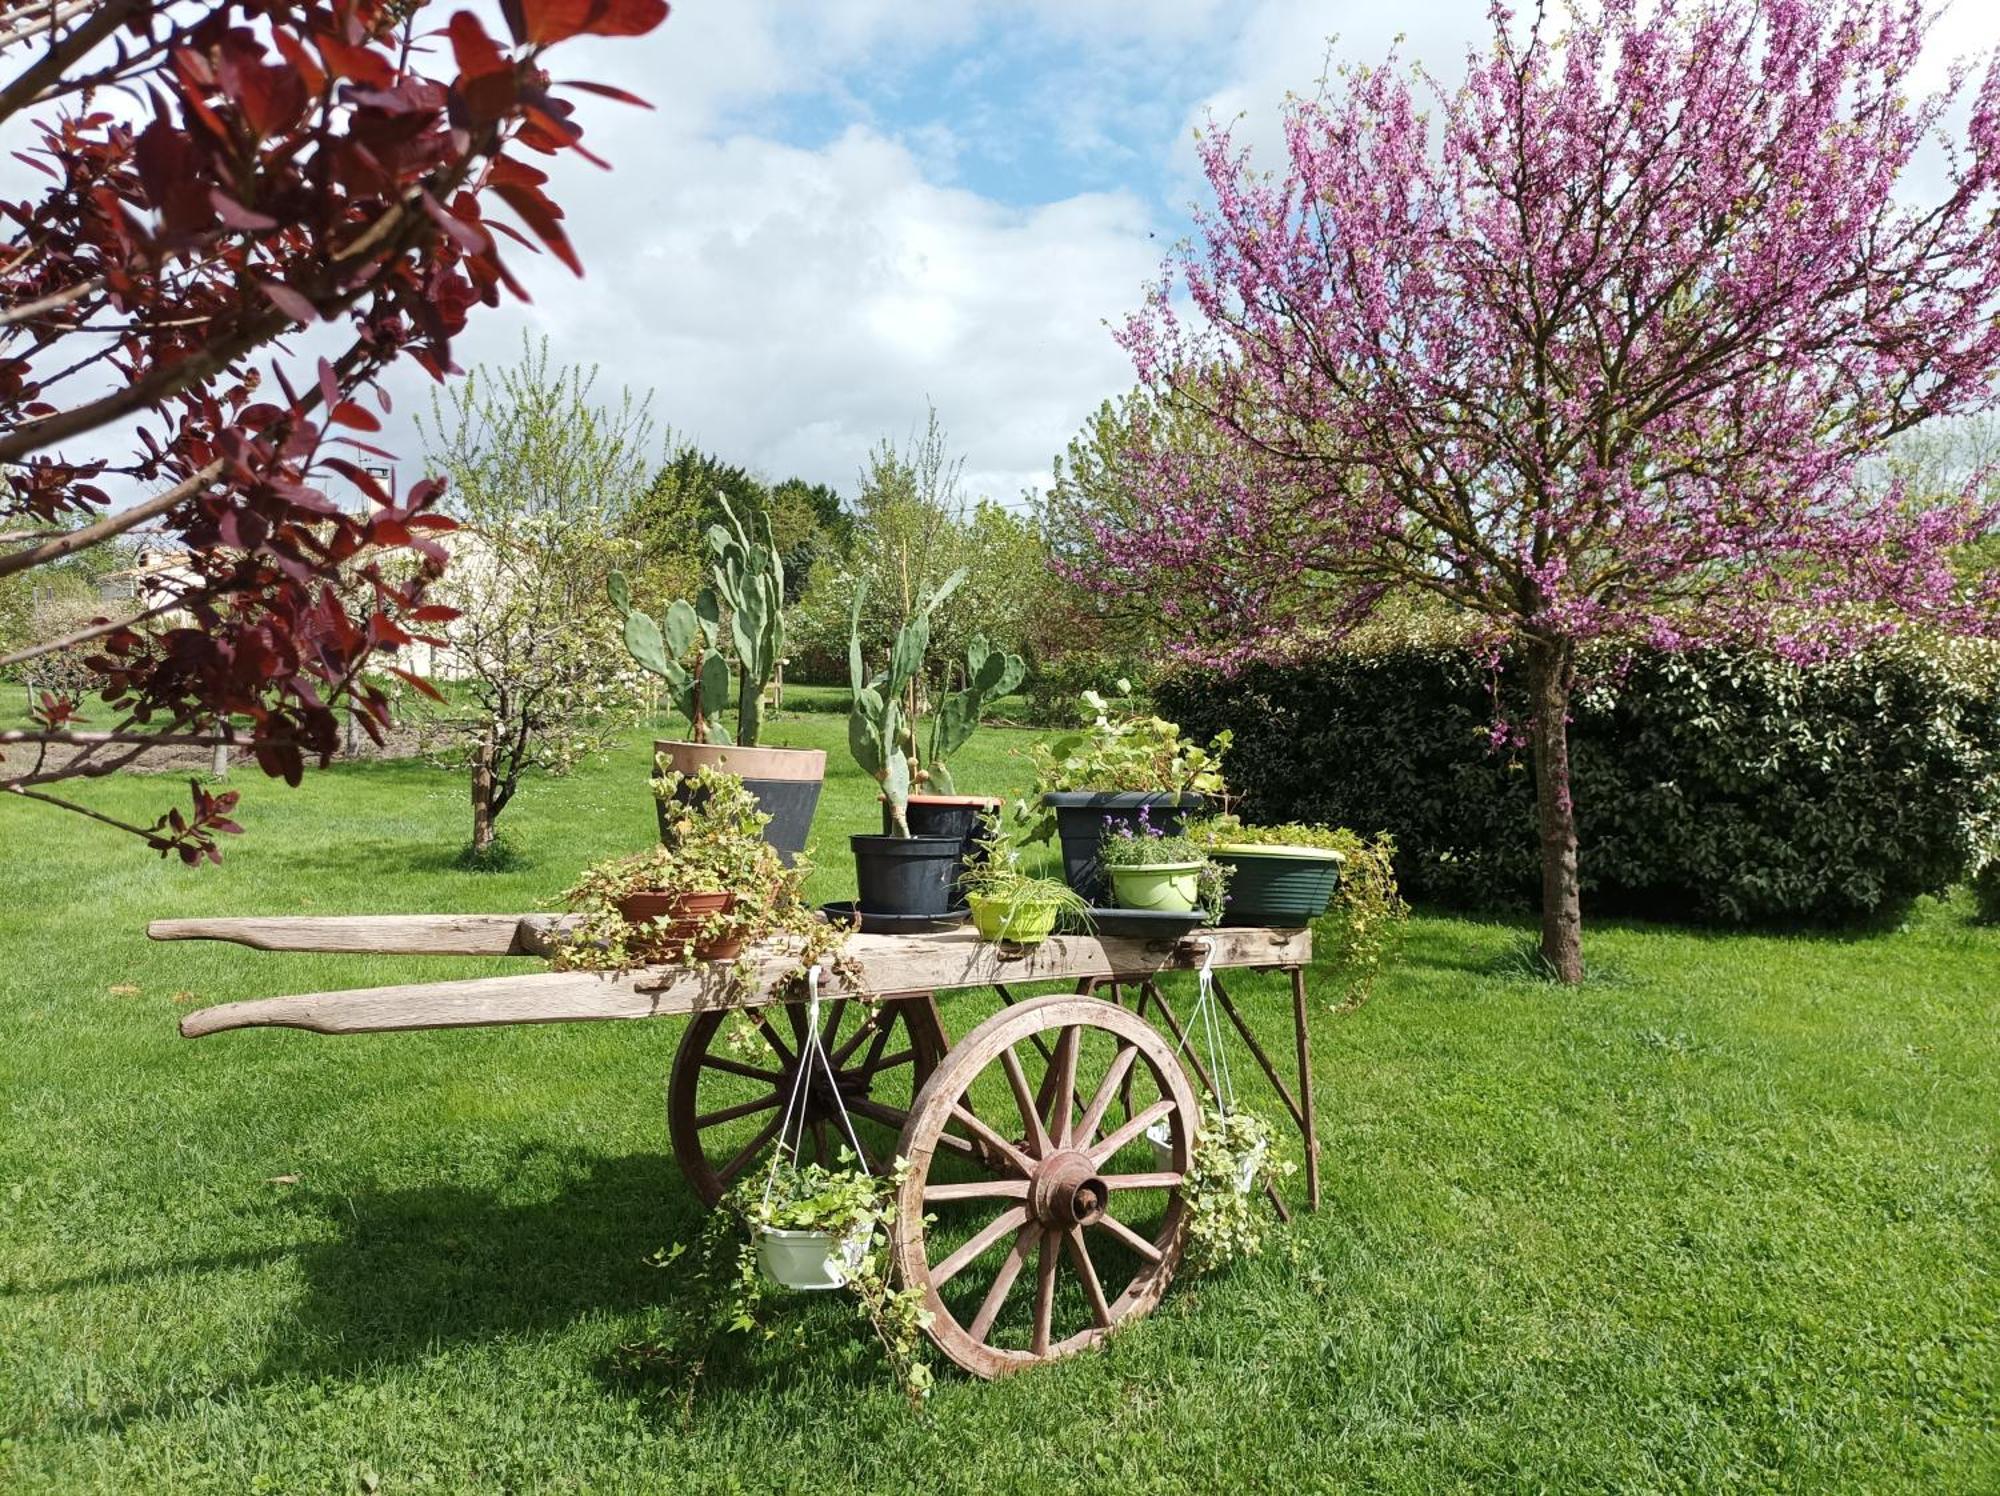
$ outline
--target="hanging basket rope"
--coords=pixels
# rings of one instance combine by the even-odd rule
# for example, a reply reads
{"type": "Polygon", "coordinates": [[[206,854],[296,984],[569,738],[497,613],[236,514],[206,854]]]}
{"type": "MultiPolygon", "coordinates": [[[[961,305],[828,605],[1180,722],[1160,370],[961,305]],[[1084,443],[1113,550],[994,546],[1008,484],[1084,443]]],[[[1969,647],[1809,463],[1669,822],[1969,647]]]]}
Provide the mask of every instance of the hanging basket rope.
{"type": "Polygon", "coordinates": [[[768,1205],[781,1163],[789,1155],[796,1163],[806,1124],[805,1107],[800,1103],[815,1063],[826,1077],[844,1134],[851,1145],[861,1171],[867,1173],[866,1156],[841,1097],[837,1077],[821,1043],[819,984],[823,968],[817,962],[807,970],[808,1010],[797,1072],[788,1098],[764,1192],[764,1203],[768,1205]]]}

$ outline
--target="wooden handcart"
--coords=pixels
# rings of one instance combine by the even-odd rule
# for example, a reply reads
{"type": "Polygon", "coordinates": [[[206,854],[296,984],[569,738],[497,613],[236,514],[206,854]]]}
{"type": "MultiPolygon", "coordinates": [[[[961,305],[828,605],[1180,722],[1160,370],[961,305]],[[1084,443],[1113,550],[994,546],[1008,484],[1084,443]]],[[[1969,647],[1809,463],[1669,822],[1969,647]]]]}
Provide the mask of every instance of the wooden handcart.
{"type": "MultiPolygon", "coordinates": [[[[803,1092],[802,1157],[832,1162],[850,1132],[873,1168],[900,1154],[912,1165],[899,1197],[892,1253],[901,1279],[925,1290],[936,1345],[960,1368],[990,1378],[1086,1348],[1158,1303],[1180,1258],[1184,1209],[1181,1187],[1199,1114],[1196,1082],[1213,1092],[1218,1081],[1158,981],[1163,973],[1210,967],[1215,1010],[1225,1014],[1301,1130],[1309,1202],[1318,1207],[1319,1183],[1304,974],[1312,956],[1309,931],[1225,927],[1176,941],[1060,936],[1027,953],[1007,953],[964,930],[924,935],[852,935],[821,986],[819,1042],[830,1065],[810,1070],[803,1092]],[[1289,975],[1297,1066],[1295,1092],[1230,998],[1221,972],[1276,970],[1289,975]],[[991,990],[1001,1006],[954,1041],[946,1028],[937,994],[991,990]],[[1058,980],[1073,991],[1027,999],[1016,988],[1058,980]],[[1034,1296],[1009,1304],[1015,1282],[1033,1265],[1034,1296]]],[[[712,1206],[771,1145],[807,1048],[807,1010],[793,954],[775,949],[753,954],[754,978],[745,985],[721,965],[659,966],[616,972],[556,971],[275,997],[193,1011],[179,1025],[187,1038],[253,1026],[282,1026],[334,1034],[585,1020],[690,1017],[669,1077],[668,1112],[673,1153],[696,1195],[712,1206]]],[[[162,920],[148,927],[154,940],[220,939],[267,951],[548,956],[568,917],[545,915],[400,915],[392,916],[162,920]]]]}

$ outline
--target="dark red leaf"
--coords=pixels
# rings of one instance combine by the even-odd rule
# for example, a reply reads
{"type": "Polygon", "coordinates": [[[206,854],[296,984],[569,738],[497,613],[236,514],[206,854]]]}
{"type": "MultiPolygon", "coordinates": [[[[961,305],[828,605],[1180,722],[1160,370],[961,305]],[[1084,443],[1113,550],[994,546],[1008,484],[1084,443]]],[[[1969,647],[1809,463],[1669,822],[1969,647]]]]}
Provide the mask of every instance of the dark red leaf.
{"type": "Polygon", "coordinates": [[[293,288],[279,281],[266,279],[258,282],[260,288],[278,309],[302,325],[310,325],[318,320],[317,311],[309,300],[293,288]]]}
{"type": "Polygon", "coordinates": [[[370,432],[380,431],[382,425],[375,415],[353,401],[344,401],[330,408],[329,418],[336,423],[355,429],[370,432]]]}
{"type": "Polygon", "coordinates": [[[655,108],[649,101],[617,87],[580,80],[565,80],[555,86],[579,89],[644,109],[651,110],[655,108]]]}
{"type": "Polygon", "coordinates": [[[394,666],[387,666],[388,672],[403,680],[426,697],[441,703],[445,700],[441,692],[428,680],[407,670],[394,666]]]}

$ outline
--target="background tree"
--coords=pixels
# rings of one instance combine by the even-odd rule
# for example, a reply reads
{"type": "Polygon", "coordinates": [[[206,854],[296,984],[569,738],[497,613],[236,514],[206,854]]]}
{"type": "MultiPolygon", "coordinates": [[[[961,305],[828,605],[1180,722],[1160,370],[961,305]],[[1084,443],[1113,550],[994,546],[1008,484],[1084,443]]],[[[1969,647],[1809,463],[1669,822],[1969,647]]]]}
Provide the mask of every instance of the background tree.
{"type": "Polygon", "coordinates": [[[843,554],[823,558],[813,570],[794,622],[794,652],[811,657],[823,679],[844,679],[852,599],[864,579],[869,583],[862,616],[864,649],[886,651],[917,599],[962,568],[967,579],[937,607],[932,620],[926,680],[941,685],[946,661],[962,661],[973,634],[983,634],[995,648],[1025,653],[1044,621],[1053,589],[1047,548],[1035,516],[965,495],[962,482],[963,458],[952,453],[947,433],[933,408],[923,429],[900,446],[885,437],[873,450],[862,472],[852,518],[852,538],[843,554]]]}
{"type": "Polygon", "coordinates": [[[404,356],[442,378],[470,310],[518,288],[497,253],[495,233],[530,242],[491,213],[502,204],[555,256],[579,268],[532,157],[579,147],[580,133],[547,76],[548,48],[578,34],[641,35],[665,17],[665,0],[510,0],[510,41],[494,41],[469,10],[443,17],[420,0],[0,2],[0,133],[47,185],[0,208],[0,581],[40,572],[151,523],[188,559],[169,587],[142,606],[8,648],[0,670],[89,643],[96,724],[81,726],[83,702],[65,694],[36,699],[31,727],[0,733],[0,790],[90,815],[191,862],[215,854],[213,831],[235,829],[207,796],[149,827],[123,822],[51,792],[50,784],[111,773],[153,746],[209,742],[214,722],[240,722],[263,770],[296,783],[309,756],[329,757],[348,709],[379,737],[390,701],[363,666],[444,616],[422,593],[442,557],[433,483],[396,496],[342,455],[330,432],[373,433],[379,418],[360,397],[404,356]],[[256,358],[304,326],[324,356],[256,358]],[[357,485],[370,508],[344,514],[324,491],[331,475],[357,485]],[[344,572],[367,583],[367,606],[350,610],[332,584],[344,572]]]}
{"type": "Polygon", "coordinates": [[[430,463],[450,479],[451,509],[461,526],[452,539],[453,563],[434,589],[458,613],[449,627],[448,694],[422,721],[422,737],[433,761],[470,771],[473,858],[486,858],[495,842],[497,821],[531,770],[561,776],[587,756],[604,750],[630,720],[640,691],[605,590],[607,578],[631,552],[617,521],[646,490],[652,429],[644,404],[626,392],[611,406],[592,400],[595,371],[573,367],[551,371],[545,341],[509,369],[476,369],[434,404],[424,429],[430,463]]]}
{"type": "Polygon", "coordinates": [[[1181,637],[1223,659],[1276,648],[1297,618],[1338,633],[1399,588],[1432,592],[1520,653],[1528,678],[1543,871],[1542,955],[1565,982],[1582,977],[1576,838],[1565,726],[1581,641],[1626,632],[1672,648],[1706,637],[1771,638],[1797,653],[1839,647],[1913,617],[1962,628],[1991,622],[1991,588],[1973,596],[1951,564],[1952,549],[1992,530],[1994,513],[1972,489],[1929,498],[1856,482],[1856,463],[1898,432],[1991,401],[2000,353],[2000,243],[1991,230],[2000,151],[2000,69],[1989,59],[1970,106],[1968,139],[1942,152],[1942,195],[1916,204],[1909,168],[1969,76],[1920,98],[1912,76],[1934,7],[1911,0],[1623,0],[1520,25],[1496,2],[1491,45],[1456,89],[1410,80],[1395,66],[1340,75],[1321,98],[1288,107],[1283,174],[1257,175],[1224,129],[1201,146],[1216,205],[1123,337],[1153,397],[1191,401],[1228,441],[1214,456],[1148,443],[1138,505],[1093,533],[1114,588],[1178,599],[1181,637]]]}

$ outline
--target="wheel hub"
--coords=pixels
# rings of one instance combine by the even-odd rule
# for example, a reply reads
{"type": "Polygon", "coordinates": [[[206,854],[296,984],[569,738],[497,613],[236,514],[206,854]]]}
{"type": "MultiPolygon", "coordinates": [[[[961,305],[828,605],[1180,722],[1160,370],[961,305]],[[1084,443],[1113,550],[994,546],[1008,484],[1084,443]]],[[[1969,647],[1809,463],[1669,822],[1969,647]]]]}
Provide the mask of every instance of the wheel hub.
{"type": "Polygon", "coordinates": [[[1054,1153],[1039,1163],[1029,1185],[1029,1206],[1037,1218],[1050,1227],[1087,1226],[1103,1216],[1108,1204],[1109,1186],[1097,1175],[1095,1163],[1082,1151],[1070,1150],[1054,1153]]]}

